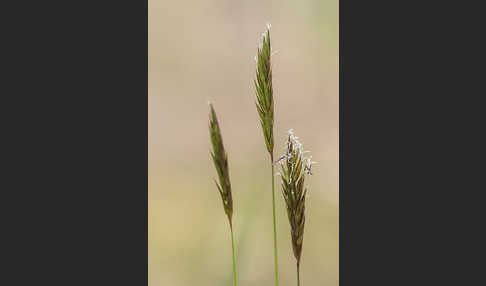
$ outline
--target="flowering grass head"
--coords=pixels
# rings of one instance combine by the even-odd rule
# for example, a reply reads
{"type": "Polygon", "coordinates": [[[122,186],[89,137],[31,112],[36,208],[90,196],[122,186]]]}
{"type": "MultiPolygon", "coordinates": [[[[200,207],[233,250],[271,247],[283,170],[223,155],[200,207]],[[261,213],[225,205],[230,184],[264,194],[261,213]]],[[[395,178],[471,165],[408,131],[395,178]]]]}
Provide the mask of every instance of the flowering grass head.
{"type": "Polygon", "coordinates": [[[305,179],[306,175],[310,175],[313,162],[311,161],[311,157],[305,157],[302,145],[294,134],[293,130],[289,130],[288,138],[286,144],[286,153],[279,158],[281,183],[283,196],[286,203],[286,207],[289,221],[291,228],[292,245],[294,255],[297,261],[297,265],[299,265],[302,251],[303,240],[305,221],[305,205],[306,195],[308,190],[305,186],[305,179]]]}

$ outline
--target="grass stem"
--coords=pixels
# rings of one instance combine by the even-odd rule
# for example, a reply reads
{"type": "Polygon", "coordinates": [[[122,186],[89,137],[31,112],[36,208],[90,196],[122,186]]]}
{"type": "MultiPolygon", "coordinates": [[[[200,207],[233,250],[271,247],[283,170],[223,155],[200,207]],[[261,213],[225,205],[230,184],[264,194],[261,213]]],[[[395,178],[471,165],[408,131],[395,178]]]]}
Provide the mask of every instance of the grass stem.
{"type": "Polygon", "coordinates": [[[279,285],[278,276],[278,255],[277,240],[276,219],[275,195],[274,176],[274,172],[273,155],[271,156],[272,174],[272,197],[273,217],[273,226],[274,246],[274,255],[275,275],[275,285],[277,286],[279,285]]]}
{"type": "Polygon", "coordinates": [[[231,233],[232,247],[232,251],[233,269],[233,280],[234,286],[237,286],[236,275],[236,264],[235,253],[234,240],[234,236],[232,228],[232,225],[231,228],[231,233]]]}
{"type": "Polygon", "coordinates": [[[300,286],[300,270],[299,263],[297,263],[297,286],[300,286]]]}

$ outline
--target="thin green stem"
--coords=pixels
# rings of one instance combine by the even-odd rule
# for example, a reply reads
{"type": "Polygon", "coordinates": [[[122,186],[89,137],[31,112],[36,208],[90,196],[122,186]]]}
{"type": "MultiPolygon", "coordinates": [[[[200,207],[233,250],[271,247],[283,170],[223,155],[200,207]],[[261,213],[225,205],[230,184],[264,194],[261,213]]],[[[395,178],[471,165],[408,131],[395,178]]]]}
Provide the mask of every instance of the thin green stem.
{"type": "Polygon", "coordinates": [[[300,286],[300,276],[299,263],[297,263],[297,286],[300,286]]]}
{"type": "Polygon", "coordinates": [[[272,174],[272,197],[273,217],[273,225],[274,245],[274,255],[275,275],[275,285],[277,286],[279,285],[278,278],[278,266],[277,241],[276,220],[276,216],[275,197],[274,176],[274,174],[273,153],[271,156],[272,174]]]}
{"type": "Polygon", "coordinates": [[[233,269],[233,280],[234,284],[232,285],[236,286],[237,285],[236,276],[236,263],[235,254],[234,241],[234,237],[232,227],[231,225],[231,231],[232,247],[232,251],[233,269]]]}

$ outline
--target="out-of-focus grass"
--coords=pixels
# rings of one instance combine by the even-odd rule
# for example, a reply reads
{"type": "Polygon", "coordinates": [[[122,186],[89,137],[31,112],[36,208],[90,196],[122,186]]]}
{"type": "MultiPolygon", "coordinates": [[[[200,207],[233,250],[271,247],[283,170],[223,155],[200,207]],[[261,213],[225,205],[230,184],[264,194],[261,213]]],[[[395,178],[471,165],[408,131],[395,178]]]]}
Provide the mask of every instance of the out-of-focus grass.
{"type": "MultiPolygon", "coordinates": [[[[208,116],[207,100],[211,100],[218,111],[225,147],[228,152],[234,204],[234,224],[239,285],[274,285],[270,167],[254,103],[255,92],[253,84],[256,48],[267,21],[272,24],[272,47],[279,52],[272,58],[275,107],[275,154],[281,154],[288,128],[294,128],[305,147],[312,151],[313,160],[320,162],[313,168],[314,176],[309,176],[310,196],[306,202],[306,222],[301,269],[301,285],[338,286],[338,0],[266,1],[255,0],[241,1],[216,0],[200,1],[173,1],[149,0],[149,118],[149,178],[148,243],[149,286],[231,285],[232,272],[230,235],[221,200],[213,180],[216,175],[209,153],[208,116]]],[[[280,186],[276,183],[280,286],[295,285],[295,259],[292,253],[288,221],[280,186]]]]}

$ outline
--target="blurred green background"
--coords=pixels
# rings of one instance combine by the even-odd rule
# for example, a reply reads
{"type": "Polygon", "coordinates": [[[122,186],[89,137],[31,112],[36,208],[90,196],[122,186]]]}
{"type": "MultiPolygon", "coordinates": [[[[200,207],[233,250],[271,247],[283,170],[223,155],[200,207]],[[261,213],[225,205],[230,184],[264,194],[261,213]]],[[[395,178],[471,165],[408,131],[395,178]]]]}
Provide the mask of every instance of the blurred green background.
{"type": "MultiPolygon", "coordinates": [[[[306,149],[312,151],[313,160],[320,163],[313,168],[314,175],[309,177],[310,195],[306,204],[306,223],[301,268],[301,285],[338,286],[338,0],[264,1],[207,0],[179,1],[149,0],[149,104],[148,108],[149,140],[148,277],[150,286],[211,285],[232,285],[231,243],[228,225],[219,195],[213,180],[216,174],[209,155],[208,114],[207,100],[213,102],[218,115],[229,160],[234,202],[234,221],[239,285],[273,285],[274,281],[270,166],[254,102],[255,93],[253,83],[257,45],[268,21],[272,24],[271,35],[273,50],[278,52],[272,58],[276,115],[276,155],[282,153],[287,131],[292,127],[306,149]]],[[[295,264],[290,241],[290,229],[279,185],[276,183],[280,286],[295,285],[295,264]]]]}

